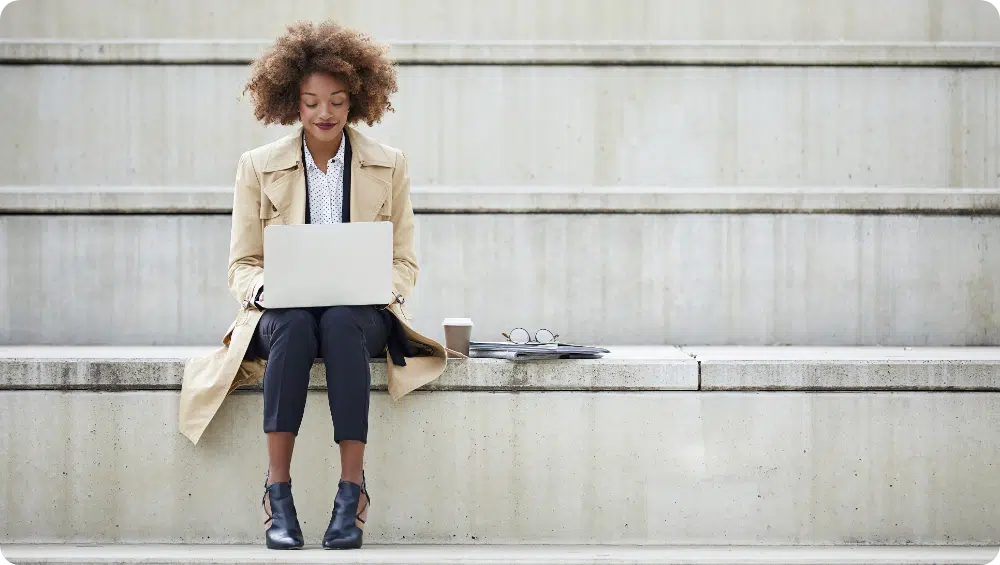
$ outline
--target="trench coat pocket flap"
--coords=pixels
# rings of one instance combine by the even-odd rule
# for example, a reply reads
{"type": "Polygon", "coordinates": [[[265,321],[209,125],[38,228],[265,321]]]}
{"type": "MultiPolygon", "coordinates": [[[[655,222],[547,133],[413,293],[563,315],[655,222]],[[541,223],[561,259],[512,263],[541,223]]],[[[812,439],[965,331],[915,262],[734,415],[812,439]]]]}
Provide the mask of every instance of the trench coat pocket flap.
{"type": "Polygon", "coordinates": [[[354,221],[371,221],[377,218],[379,214],[387,216],[391,215],[390,185],[385,181],[366,171],[364,176],[359,179],[351,194],[352,208],[356,209],[361,216],[354,221]]]}
{"type": "Polygon", "coordinates": [[[291,204],[293,196],[293,185],[296,178],[303,179],[302,174],[297,174],[296,170],[292,170],[282,176],[273,182],[264,185],[262,191],[263,193],[271,203],[270,212],[266,212],[263,200],[261,208],[262,218],[264,213],[271,213],[278,215],[286,211],[291,204]]]}

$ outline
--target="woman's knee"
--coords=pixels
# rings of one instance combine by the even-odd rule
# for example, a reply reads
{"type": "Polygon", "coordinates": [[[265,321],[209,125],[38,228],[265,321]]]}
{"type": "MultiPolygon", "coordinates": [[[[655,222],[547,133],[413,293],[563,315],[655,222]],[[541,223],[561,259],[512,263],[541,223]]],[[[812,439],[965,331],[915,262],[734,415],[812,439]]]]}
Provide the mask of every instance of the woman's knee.
{"type": "Polygon", "coordinates": [[[328,335],[332,334],[336,335],[354,331],[355,332],[361,329],[356,309],[350,306],[336,306],[326,309],[320,317],[319,325],[322,335],[328,335]]]}
{"type": "Polygon", "coordinates": [[[269,314],[274,317],[269,321],[272,326],[272,334],[279,332],[293,336],[298,340],[302,339],[307,341],[315,340],[317,333],[317,327],[315,318],[311,313],[303,309],[284,309],[266,311],[265,314],[269,314]]]}

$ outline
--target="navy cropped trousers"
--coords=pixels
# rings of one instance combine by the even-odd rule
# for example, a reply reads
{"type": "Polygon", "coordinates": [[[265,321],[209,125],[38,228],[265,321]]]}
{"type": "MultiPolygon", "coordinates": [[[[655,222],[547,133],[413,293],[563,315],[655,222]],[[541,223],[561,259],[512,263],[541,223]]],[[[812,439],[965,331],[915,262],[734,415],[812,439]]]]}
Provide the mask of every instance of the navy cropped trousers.
{"type": "Polygon", "coordinates": [[[335,443],[345,440],[367,441],[371,378],[369,366],[370,359],[384,353],[391,325],[390,313],[377,306],[337,306],[326,308],[269,309],[263,312],[248,351],[248,356],[265,360],[263,432],[285,432],[298,433],[304,413],[311,367],[317,358],[322,358],[325,364],[328,401],[333,423],[335,443]]]}

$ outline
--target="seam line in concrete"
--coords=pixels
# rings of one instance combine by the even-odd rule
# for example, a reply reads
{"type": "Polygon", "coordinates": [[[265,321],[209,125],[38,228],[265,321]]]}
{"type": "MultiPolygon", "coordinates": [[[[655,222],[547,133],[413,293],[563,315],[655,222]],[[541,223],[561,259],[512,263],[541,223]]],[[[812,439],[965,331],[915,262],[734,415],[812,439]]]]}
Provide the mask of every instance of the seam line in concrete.
{"type": "Polygon", "coordinates": [[[702,375],[703,369],[702,362],[698,358],[696,353],[688,351],[688,349],[684,346],[678,346],[678,350],[696,362],[697,372],[697,390],[700,391],[704,390],[703,385],[703,380],[702,375]]]}

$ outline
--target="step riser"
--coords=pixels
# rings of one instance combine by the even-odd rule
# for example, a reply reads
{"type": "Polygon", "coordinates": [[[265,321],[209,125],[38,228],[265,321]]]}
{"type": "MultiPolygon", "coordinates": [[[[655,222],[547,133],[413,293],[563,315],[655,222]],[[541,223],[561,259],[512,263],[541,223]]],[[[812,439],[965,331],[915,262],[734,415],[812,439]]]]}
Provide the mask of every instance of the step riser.
{"type": "MultiPolygon", "coordinates": [[[[475,340],[495,340],[512,327],[549,328],[567,340],[612,344],[993,345],[1000,343],[1000,304],[994,298],[995,281],[1000,279],[1000,221],[999,217],[802,215],[417,215],[417,251],[421,268],[415,293],[408,302],[418,330],[442,339],[441,319],[452,316],[473,316],[475,340]]],[[[0,344],[161,344],[216,344],[239,308],[226,287],[230,217],[212,216],[0,216],[0,271],[19,275],[0,278],[0,344]]]]}
{"type": "MultiPolygon", "coordinates": [[[[495,185],[500,184],[723,186],[825,186],[996,187],[1000,181],[1000,158],[995,150],[1000,113],[995,93],[1000,87],[1000,69],[707,67],[405,67],[400,69],[400,90],[393,103],[397,110],[372,131],[382,141],[407,151],[413,184],[495,185]]],[[[237,100],[248,71],[244,66],[0,66],[0,82],[23,85],[0,110],[0,120],[19,135],[0,138],[0,184],[231,185],[237,160],[241,152],[277,138],[289,128],[264,128],[254,123],[248,100],[237,100]],[[42,117],[36,105],[53,92],[76,92],[42,117]],[[60,122],[60,136],[50,135],[52,121],[60,122]]]]}
{"type": "Polygon", "coordinates": [[[459,0],[432,0],[415,5],[405,0],[349,0],[337,2],[335,11],[323,0],[275,3],[264,0],[214,0],[210,10],[197,0],[182,0],[140,8],[126,0],[90,0],[85,6],[62,0],[34,0],[8,6],[0,23],[0,37],[144,38],[151,37],[257,39],[276,36],[284,31],[284,25],[299,19],[323,19],[331,16],[349,25],[360,27],[378,38],[423,39],[678,39],[701,40],[740,39],[934,41],[986,41],[1000,38],[995,9],[980,0],[950,0],[931,2],[904,0],[816,0],[806,3],[795,0],[771,0],[747,3],[736,0],[644,0],[628,2],[626,10],[612,0],[551,0],[540,2],[496,2],[459,0]]]}
{"type": "MultiPolygon", "coordinates": [[[[785,544],[997,544],[1000,527],[1000,454],[991,441],[1000,433],[1000,394],[896,393],[469,393],[421,392],[393,407],[384,393],[373,395],[367,469],[374,503],[368,539],[371,543],[580,543],[785,544]]],[[[260,424],[262,396],[246,392],[231,398],[196,448],[176,432],[176,392],[99,393],[0,392],[2,458],[3,542],[128,542],[258,543],[261,531],[260,497],[266,460],[260,424]]],[[[325,528],[338,474],[324,393],[312,393],[293,466],[298,508],[309,543],[316,543],[325,528]]]]}

